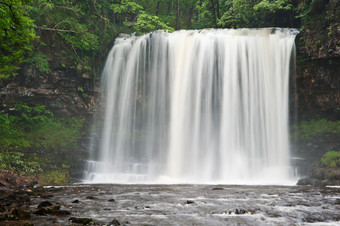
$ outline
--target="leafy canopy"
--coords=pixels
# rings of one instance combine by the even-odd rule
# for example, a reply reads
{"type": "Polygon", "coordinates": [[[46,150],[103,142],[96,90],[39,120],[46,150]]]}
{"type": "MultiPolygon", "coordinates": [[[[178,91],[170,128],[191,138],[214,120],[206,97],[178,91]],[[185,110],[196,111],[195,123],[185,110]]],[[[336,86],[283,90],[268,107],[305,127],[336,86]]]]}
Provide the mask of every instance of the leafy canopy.
{"type": "Polygon", "coordinates": [[[12,75],[15,75],[15,70],[18,69],[19,64],[23,62],[25,52],[30,49],[30,44],[32,40],[36,37],[33,27],[33,21],[27,16],[27,12],[28,6],[31,0],[1,0],[0,3],[0,79],[7,78],[12,75]]]}

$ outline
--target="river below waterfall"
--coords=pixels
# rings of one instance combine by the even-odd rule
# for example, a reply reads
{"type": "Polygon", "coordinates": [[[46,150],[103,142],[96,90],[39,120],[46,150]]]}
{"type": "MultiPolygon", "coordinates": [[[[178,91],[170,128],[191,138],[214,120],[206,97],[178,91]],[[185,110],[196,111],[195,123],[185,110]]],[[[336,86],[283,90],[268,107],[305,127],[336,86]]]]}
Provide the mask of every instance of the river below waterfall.
{"type": "Polygon", "coordinates": [[[90,185],[83,184],[61,187],[48,187],[42,190],[40,194],[32,196],[30,209],[34,209],[43,201],[48,201],[54,205],[61,205],[60,210],[70,211],[71,215],[63,217],[49,215],[41,216],[33,215],[29,221],[37,225],[66,225],[71,224],[70,217],[90,218],[98,225],[110,225],[113,219],[117,219],[121,225],[340,225],[340,187],[279,186],[198,185],[90,185]]]}

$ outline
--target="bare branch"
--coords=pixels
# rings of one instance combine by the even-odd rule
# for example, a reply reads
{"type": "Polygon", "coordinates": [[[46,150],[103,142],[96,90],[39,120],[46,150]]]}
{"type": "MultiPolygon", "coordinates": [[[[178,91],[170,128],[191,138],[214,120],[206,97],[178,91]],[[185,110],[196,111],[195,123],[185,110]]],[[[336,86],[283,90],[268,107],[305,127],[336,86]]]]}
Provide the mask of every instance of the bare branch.
{"type": "Polygon", "coordinates": [[[59,8],[72,11],[73,12],[78,16],[78,10],[71,8],[63,6],[54,6],[55,8],[59,8]]]}
{"type": "Polygon", "coordinates": [[[38,29],[43,30],[51,31],[60,32],[75,33],[82,33],[82,32],[71,30],[60,29],[52,28],[38,27],[37,27],[38,29]]]}
{"type": "Polygon", "coordinates": [[[57,29],[55,28],[61,24],[65,23],[70,24],[68,21],[64,20],[65,21],[61,21],[54,26],[53,29],[57,29]]]}

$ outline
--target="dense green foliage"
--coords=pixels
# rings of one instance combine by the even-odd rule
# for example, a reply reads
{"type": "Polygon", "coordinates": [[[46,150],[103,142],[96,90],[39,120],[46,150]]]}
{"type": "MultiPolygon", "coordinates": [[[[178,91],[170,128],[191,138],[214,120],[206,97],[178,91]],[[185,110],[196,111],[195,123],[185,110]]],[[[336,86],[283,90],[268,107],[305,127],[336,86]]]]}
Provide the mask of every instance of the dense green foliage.
{"type": "Polygon", "coordinates": [[[87,73],[99,77],[103,61],[116,36],[120,33],[130,33],[135,32],[139,34],[161,29],[171,31],[180,29],[225,28],[260,27],[304,27],[316,24],[322,24],[326,26],[330,35],[335,28],[331,23],[340,19],[339,10],[335,7],[337,0],[237,0],[155,0],[151,1],[143,0],[86,0],[82,1],[68,0],[57,0],[53,1],[45,0],[5,0],[0,2],[0,10],[3,15],[0,19],[0,51],[0,73],[2,78],[13,74],[23,60],[23,55],[26,50],[33,48],[34,51],[27,55],[26,62],[44,73],[48,73],[50,69],[48,62],[61,57],[65,59],[62,65],[76,70],[80,73],[87,73]],[[35,36],[41,37],[32,44],[28,45],[35,36]],[[35,33],[31,28],[35,27],[35,33]]]}
{"type": "Polygon", "coordinates": [[[22,56],[26,49],[33,48],[33,52],[27,55],[26,62],[37,68],[42,72],[47,73],[51,70],[47,61],[62,57],[65,59],[62,65],[76,70],[80,73],[85,72],[95,77],[99,75],[101,70],[103,60],[118,33],[130,33],[135,32],[139,34],[160,29],[171,31],[179,29],[224,28],[230,28],[275,26],[294,27],[298,26],[300,21],[314,13],[316,1],[276,0],[158,0],[151,1],[143,0],[86,0],[82,1],[66,0],[38,0],[12,1],[6,0],[0,6],[0,10],[11,16],[0,17],[0,26],[7,31],[0,34],[5,34],[5,40],[13,40],[13,43],[1,42],[2,70],[7,71],[6,73],[0,71],[2,77],[7,76],[15,69],[22,60],[22,56]],[[34,41],[33,46],[27,45],[31,41],[35,34],[41,39],[34,41]],[[9,48],[15,48],[18,54],[8,54],[13,51],[9,48]],[[11,1],[11,8],[6,5],[11,1]],[[35,33],[31,30],[32,25],[35,29],[35,33]],[[16,21],[21,21],[17,25],[16,21]]]}
{"type": "Polygon", "coordinates": [[[26,12],[28,7],[28,4],[32,1],[28,0],[1,0],[0,3],[0,79],[9,77],[11,75],[15,74],[15,70],[18,69],[19,64],[23,62],[25,50],[31,49],[29,45],[35,37],[35,33],[32,27],[32,20],[28,17],[26,12]]]}
{"type": "MultiPolygon", "coordinates": [[[[35,174],[43,171],[55,175],[60,175],[59,169],[65,169],[69,168],[70,163],[63,158],[57,158],[77,148],[77,143],[81,135],[81,131],[82,121],[74,118],[67,119],[63,118],[57,118],[53,116],[52,112],[46,110],[45,106],[40,105],[30,106],[20,103],[4,110],[6,113],[0,111],[0,169],[5,170],[11,170],[23,174],[35,174]],[[58,170],[58,174],[54,171],[58,170]]],[[[67,174],[63,173],[63,179],[67,174]]]]}
{"type": "Polygon", "coordinates": [[[321,163],[326,167],[340,167],[340,151],[328,151],[326,154],[325,153],[321,159],[321,163]]]}
{"type": "Polygon", "coordinates": [[[292,132],[291,135],[293,139],[293,140],[298,141],[298,140],[303,141],[310,140],[318,136],[323,134],[328,133],[340,134],[340,121],[329,121],[325,119],[321,119],[319,120],[303,121],[297,126],[292,126],[291,128],[292,132]]]}

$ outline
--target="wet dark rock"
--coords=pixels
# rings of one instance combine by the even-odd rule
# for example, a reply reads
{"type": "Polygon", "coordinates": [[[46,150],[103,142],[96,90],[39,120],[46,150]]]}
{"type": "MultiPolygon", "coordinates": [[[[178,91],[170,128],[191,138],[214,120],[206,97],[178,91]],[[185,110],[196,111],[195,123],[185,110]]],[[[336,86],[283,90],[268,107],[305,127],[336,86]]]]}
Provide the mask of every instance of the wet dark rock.
{"type": "Polygon", "coordinates": [[[236,208],[234,211],[230,211],[227,213],[232,214],[234,214],[232,213],[239,215],[248,214],[249,212],[248,211],[244,209],[240,209],[236,208]]]}
{"type": "Polygon", "coordinates": [[[98,199],[96,197],[92,196],[87,196],[86,199],[94,200],[98,199]]]}
{"type": "Polygon", "coordinates": [[[115,226],[122,225],[120,223],[117,219],[113,219],[110,223],[109,225],[115,226]]]}
{"type": "Polygon", "coordinates": [[[33,214],[40,215],[46,215],[50,212],[46,209],[44,208],[40,208],[35,210],[34,209],[33,214]]]}
{"type": "Polygon", "coordinates": [[[58,211],[60,208],[60,206],[56,205],[54,206],[43,207],[50,213],[56,211],[58,211]]]}
{"type": "Polygon", "coordinates": [[[49,206],[53,206],[51,205],[53,204],[48,201],[45,201],[41,202],[38,206],[38,208],[46,207],[49,206]]]}
{"type": "Polygon", "coordinates": [[[92,219],[90,218],[80,218],[73,217],[69,218],[69,222],[70,220],[72,223],[76,223],[85,224],[83,225],[94,223],[92,219]]]}
{"type": "Polygon", "coordinates": [[[10,215],[14,216],[19,219],[29,219],[31,216],[31,214],[29,210],[25,210],[21,208],[15,208],[10,211],[10,215]]]}
{"type": "Polygon", "coordinates": [[[142,209],[149,209],[152,207],[148,206],[135,206],[136,211],[137,210],[142,209]]]}
{"type": "Polygon", "coordinates": [[[186,203],[187,204],[194,204],[195,202],[191,200],[187,200],[186,203]]]}
{"type": "Polygon", "coordinates": [[[81,202],[77,199],[76,199],[71,202],[73,203],[77,203],[81,202]]]}
{"type": "Polygon", "coordinates": [[[71,212],[70,212],[66,210],[57,210],[52,212],[51,211],[51,215],[58,216],[66,216],[71,215],[71,212]]]}
{"type": "Polygon", "coordinates": [[[297,183],[297,185],[320,185],[320,181],[318,179],[310,178],[302,178],[304,179],[300,179],[297,183]]]}
{"type": "Polygon", "coordinates": [[[340,199],[336,199],[334,205],[340,205],[340,199]]]}
{"type": "Polygon", "coordinates": [[[221,187],[214,187],[216,188],[212,188],[212,190],[225,190],[221,187]]]}
{"type": "Polygon", "coordinates": [[[116,202],[116,200],[114,199],[110,199],[107,201],[112,202],[116,202]]]}

